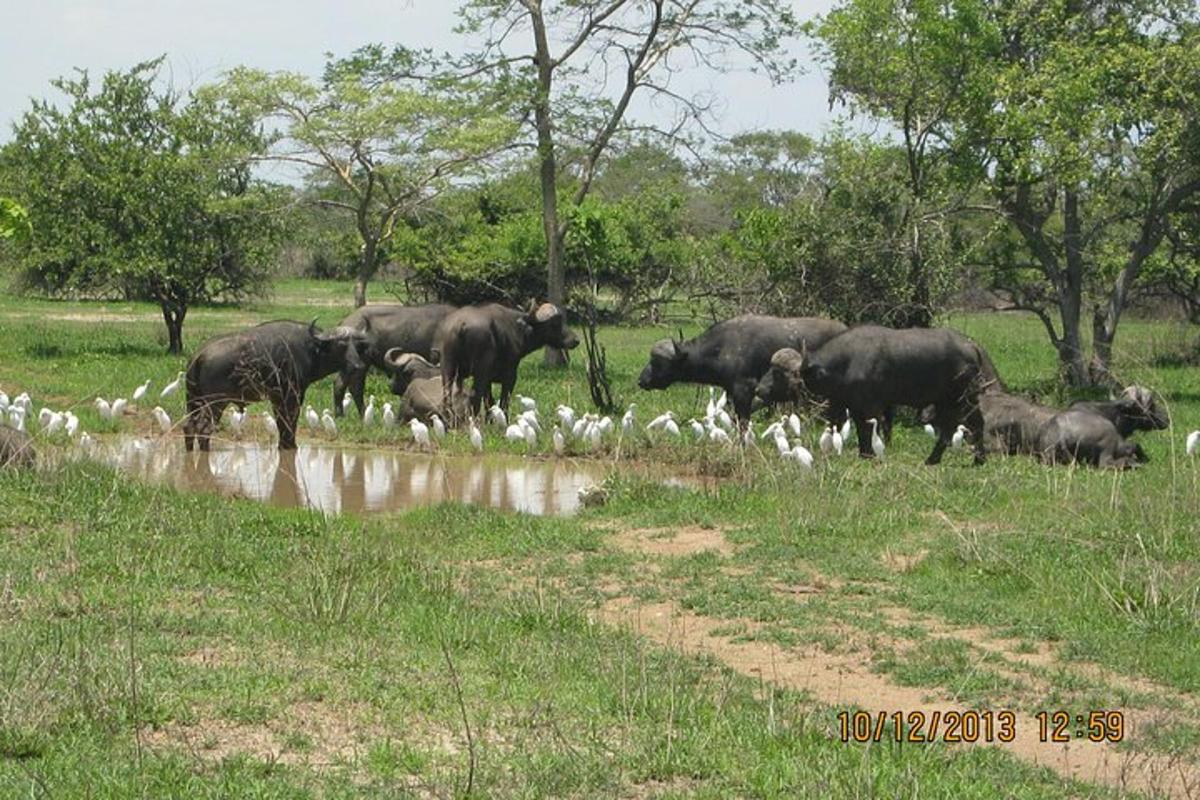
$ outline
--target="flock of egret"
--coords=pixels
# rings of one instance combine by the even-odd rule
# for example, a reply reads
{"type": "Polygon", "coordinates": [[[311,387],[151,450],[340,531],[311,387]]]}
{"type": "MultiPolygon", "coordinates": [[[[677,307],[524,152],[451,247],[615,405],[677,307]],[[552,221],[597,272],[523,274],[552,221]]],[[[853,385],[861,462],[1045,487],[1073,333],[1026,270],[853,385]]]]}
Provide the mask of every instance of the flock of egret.
{"type": "MultiPolygon", "coordinates": [[[[684,430],[690,430],[693,441],[732,445],[739,440],[746,445],[770,438],[782,460],[812,468],[815,456],[800,440],[803,425],[795,413],[783,415],[756,435],[752,422],[740,430],[726,409],[728,396],[711,388],[704,416],[688,418],[683,428],[672,410],[660,414],[644,426],[646,437],[684,440],[684,430]]],[[[554,453],[562,456],[574,442],[584,451],[593,450],[615,435],[619,444],[637,433],[636,404],[631,403],[617,424],[611,416],[578,412],[563,403],[555,407],[548,438],[554,453]]],[[[524,444],[528,453],[535,449],[547,433],[535,399],[516,394],[512,419],[498,404],[487,410],[487,423],[503,433],[505,441],[524,444]]],[[[94,442],[72,410],[56,411],[44,406],[36,416],[39,431],[47,437],[62,434],[86,449],[94,442]]],[[[0,390],[0,423],[26,432],[34,405],[27,392],[12,398],[0,390]]],[[[149,393],[150,379],[134,389],[130,399],[96,397],[93,402],[101,420],[117,422],[149,393]]],[[[448,435],[446,422],[435,413],[427,423],[415,418],[407,422],[414,442],[423,450],[431,450],[448,435]]],[[[852,434],[850,418],[840,426],[826,425],[816,445],[823,456],[841,456],[852,434]]],[[[379,410],[372,395],[362,417],[364,427],[398,428],[399,422],[393,405],[386,401],[379,410]]],[[[311,404],[305,408],[304,420],[310,431],[336,439],[339,430],[335,416],[328,407],[318,414],[311,404]]],[[[247,411],[231,405],[223,416],[223,424],[236,437],[241,437],[252,417],[247,411]]],[[[468,422],[467,436],[474,452],[484,451],[485,438],[478,422],[472,417],[468,422]]],[[[171,431],[174,421],[160,404],[151,411],[158,428],[164,434],[171,431]]],[[[871,419],[871,447],[876,456],[882,458],[887,446],[879,433],[878,419],[871,419]]],[[[1200,455],[1200,429],[1186,436],[1185,451],[1188,456],[1200,455]]],[[[278,425],[269,410],[260,415],[261,427],[272,437],[278,436],[278,425]]],[[[183,371],[158,394],[161,401],[177,393],[184,382],[183,371]]],[[[967,429],[960,424],[950,440],[955,448],[963,446],[967,429]]],[[[936,437],[936,430],[928,424],[923,427],[928,435],[936,437]]]]}

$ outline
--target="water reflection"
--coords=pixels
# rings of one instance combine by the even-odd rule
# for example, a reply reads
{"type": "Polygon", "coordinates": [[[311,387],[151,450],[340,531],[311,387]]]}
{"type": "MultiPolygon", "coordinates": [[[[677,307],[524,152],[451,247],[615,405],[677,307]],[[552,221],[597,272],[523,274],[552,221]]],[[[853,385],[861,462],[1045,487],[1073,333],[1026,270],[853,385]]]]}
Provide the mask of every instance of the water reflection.
{"type": "Polygon", "coordinates": [[[606,470],[600,465],[560,460],[537,461],[498,456],[480,457],[436,456],[384,451],[355,451],[324,445],[304,444],[295,451],[284,452],[250,443],[216,443],[211,453],[185,452],[176,439],[124,438],[98,450],[98,456],[114,466],[141,479],[168,483],[180,489],[247,497],[279,506],[305,506],[329,513],[394,511],[451,500],[540,515],[566,515],[579,508],[578,489],[602,481],[606,470]]]}

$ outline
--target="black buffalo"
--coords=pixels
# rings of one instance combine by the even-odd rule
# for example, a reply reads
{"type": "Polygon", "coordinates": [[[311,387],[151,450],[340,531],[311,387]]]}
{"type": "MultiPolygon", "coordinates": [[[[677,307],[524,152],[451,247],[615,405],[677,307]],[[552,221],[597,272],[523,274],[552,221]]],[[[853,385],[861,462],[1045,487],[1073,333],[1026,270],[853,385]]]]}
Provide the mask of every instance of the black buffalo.
{"type": "Polygon", "coordinates": [[[274,408],[279,434],[279,449],[295,449],[296,425],[307,387],[312,383],[343,368],[351,352],[366,345],[364,332],[341,328],[326,332],[318,331],[315,321],[311,324],[289,321],[272,321],[246,330],[217,337],[206,342],[189,363],[186,374],[187,412],[184,424],[185,446],[189,451],[197,439],[201,450],[209,450],[209,440],[226,406],[235,404],[244,409],[246,404],[260,400],[269,400],[274,408]]]}
{"type": "Polygon", "coordinates": [[[418,354],[402,352],[398,347],[385,354],[385,366],[391,377],[391,391],[399,397],[397,419],[402,422],[417,418],[428,422],[435,413],[447,421],[465,418],[467,411],[467,398],[461,393],[454,393],[452,408],[448,411],[443,407],[443,394],[441,369],[418,354]]]}
{"type": "Polygon", "coordinates": [[[1159,405],[1153,393],[1144,387],[1134,385],[1126,388],[1118,398],[1108,401],[1075,401],[1069,408],[1073,410],[1082,410],[1097,414],[1112,422],[1121,436],[1126,437],[1139,430],[1159,430],[1168,428],[1170,423],[1168,414],[1159,405]]]}
{"type": "Polygon", "coordinates": [[[527,355],[541,348],[572,349],[580,344],[577,336],[566,327],[562,311],[555,305],[547,303],[521,311],[492,303],[459,308],[443,319],[435,335],[431,361],[440,365],[443,385],[444,407],[449,409],[453,392],[463,393],[466,378],[472,378],[470,401],[472,413],[478,416],[482,402],[493,403],[491,385],[501,383],[500,406],[506,409],[516,382],[519,363],[527,355]]]}
{"type": "Polygon", "coordinates": [[[938,439],[926,463],[938,464],[958,424],[965,424],[971,434],[976,463],[984,462],[983,419],[978,403],[978,395],[989,383],[986,354],[972,341],[951,329],[892,329],[867,325],[847,330],[810,353],[788,348],[774,354],[768,371],[756,388],[760,397],[778,396],[781,391],[796,396],[805,389],[829,400],[832,406],[847,408],[858,430],[860,456],[873,456],[868,418],[882,419],[891,407],[899,405],[919,409],[932,404],[938,439]]]}
{"type": "Polygon", "coordinates": [[[990,391],[979,394],[979,403],[984,419],[984,440],[988,450],[1012,455],[1019,454],[1034,455],[1039,449],[1039,437],[1042,426],[1057,413],[1057,409],[1038,404],[1020,396],[1001,391],[990,391]]]}
{"type": "Polygon", "coordinates": [[[1071,408],[1053,415],[1042,427],[1039,433],[1038,456],[1045,463],[1081,463],[1096,467],[1125,469],[1132,467],[1147,459],[1138,445],[1126,441],[1113,423],[1108,419],[1087,409],[1071,408]]]}
{"type": "Polygon", "coordinates": [[[365,378],[372,367],[386,372],[385,356],[390,349],[399,348],[401,352],[415,353],[425,358],[430,357],[435,333],[438,325],[446,316],[455,310],[455,306],[440,304],[409,306],[390,304],[367,305],[354,311],[340,323],[340,327],[361,331],[366,337],[366,344],[360,357],[354,352],[334,380],[333,405],[335,415],[342,415],[345,392],[349,391],[361,416],[364,410],[365,378]]]}
{"type": "Polygon", "coordinates": [[[652,346],[649,363],[640,374],[638,384],[643,390],[664,389],[677,382],[694,383],[720,387],[727,393],[736,415],[741,420],[749,419],[759,379],[768,371],[774,352],[786,348],[813,350],[847,329],[843,323],[827,319],[806,317],[788,318],[754,315],[743,315],[713,325],[697,337],[688,341],[664,339],[652,346]]]}

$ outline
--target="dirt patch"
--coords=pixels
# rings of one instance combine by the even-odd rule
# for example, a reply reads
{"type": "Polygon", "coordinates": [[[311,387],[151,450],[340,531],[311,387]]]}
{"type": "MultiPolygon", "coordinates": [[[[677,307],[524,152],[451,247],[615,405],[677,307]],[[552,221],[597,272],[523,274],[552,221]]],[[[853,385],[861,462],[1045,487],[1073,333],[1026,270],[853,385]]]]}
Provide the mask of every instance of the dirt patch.
{"type": "MultiPolygon", "coordinates": [[[[714,657],[737,672],[806,692],[823,705],[853,705],[875,715],[919,711],[930,717],[934,712],[965,711],[966,707],[937,696],[934,690],[900,686],[870,669],[869,658],[858,654],[832,653],[815,646],[795,650],[759,641],[735,641],[721,634],[734,620],[717,620],[697,615],[668,602],[641,604],[632,598],[622,597],[607,601],[596,612],[602,621],[628,628],[662,645],[714,657]]],[[[1191,797],[1200,792],[1200,769],[1178,759],[1119,751],[1110,744],[1079,741],[1062,744],[1040,742],[1037,720],[1023,713],[1016,713],[1016,737],[1013,742],[995,744],[1021,759],[1048,768],[1065,777],[1130,790],[1158,793],[1171,797],[1191,797]]],[[[759,627],[751,620],[737,620],[752,632],[759,627]]]]}
{"type": "Polygon", "coordinates": [[[893,572],[902,573],[910,572],[918,566],[927,558],[929,551],[924,549],[911,553],[899,553],[889,550],[884,553],[882,559],[885,566],[893,572]]]}
{"type": "Polygon", "coordinates": [[[727,558],[735,553],[735,547],[725,539],[722,529],[693,526],[674,528],[624,529],[612,536],[609,540],[622,551],[669,557],[681,557],[707,551],[714,551],[727,558]]]}

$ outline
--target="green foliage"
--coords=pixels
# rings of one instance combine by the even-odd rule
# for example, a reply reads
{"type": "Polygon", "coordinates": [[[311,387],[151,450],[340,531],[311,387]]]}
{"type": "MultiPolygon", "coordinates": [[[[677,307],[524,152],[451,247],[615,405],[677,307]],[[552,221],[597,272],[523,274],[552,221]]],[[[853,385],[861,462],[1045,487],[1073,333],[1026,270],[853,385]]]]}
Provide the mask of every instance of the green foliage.
{"type": "Polygon", "coordinates": [[[28,212],[14,200],[6,197],[0,197],[0,240],[12,240],[20,242],[26,240],[31,232],[31,228],[28,217],[28,212]]]}
{"type": "Polygon", "coordinates": [[[95,88],[87,73],[53,82],[69,98],[65,108],[38,99],[16,127],[14,140],[2,151],[2,167],[29,213],[32,230],[19,256],[27,283],[49,293],[111,294],[157,301],[167,321],[172,352],[180,350],[182,320],[191,304],[243,299],[261,290],[281,232],[277,208],[282,205],[279,191],[255,182],[250,175],[250,156],[263,145],[252,119],[204,92],[186,98],[159,86],[160,58],[121,72],[109,72],[95,88]]]}

